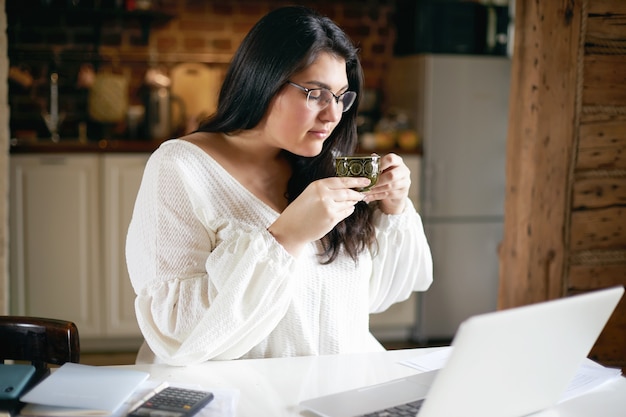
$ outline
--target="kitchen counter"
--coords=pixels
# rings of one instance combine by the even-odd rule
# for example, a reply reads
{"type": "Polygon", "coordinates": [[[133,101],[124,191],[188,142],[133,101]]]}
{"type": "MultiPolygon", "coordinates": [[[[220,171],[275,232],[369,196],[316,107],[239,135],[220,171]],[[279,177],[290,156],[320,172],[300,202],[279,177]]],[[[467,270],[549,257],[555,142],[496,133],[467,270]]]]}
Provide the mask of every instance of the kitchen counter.
{"type": "Polygon", "coordinates": [[[17,154],[40,153],[152,153],[163,141],[154,141],[124,140],[116,139],[84,142],[80,142],[76,140],[67,140],[54,143],[49,140],[33,141],[27,140],[12,139],[10,145],[10,154],[17,154]]]}
{"type": "MultiPolygon", "coordinates": [[[[46,153],[151,153],[158,148],[163,141],[137,140],[109,139],[105,139],[98,141],[79,142],[78,140],[62,140],[58,143],[43,139],[39,141],[29,140],[12,139],[10,146],[10,154],[46,153]]],[[[421,155],[423,151],[419,148],[413,149],[392,148],[388,149],[366,149],[359,148],[355,153],[376,153],[383,155],[391,152],[403,155],[421,155]]]]}

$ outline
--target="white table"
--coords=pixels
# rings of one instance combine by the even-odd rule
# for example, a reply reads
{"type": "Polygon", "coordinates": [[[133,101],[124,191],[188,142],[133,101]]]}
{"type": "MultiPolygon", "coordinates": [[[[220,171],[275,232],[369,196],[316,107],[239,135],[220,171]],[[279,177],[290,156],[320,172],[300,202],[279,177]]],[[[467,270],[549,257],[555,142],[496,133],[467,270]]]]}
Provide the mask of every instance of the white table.
{"type": "MultiPolygon", "coordinates": [[[[237,417],[253,417],[310,416],[311,414],[298,408],[298,403],[302,400],[358,387],[379,383],[417,373],[415,369],[399,364],[400,361],[416,357],[423,354],[433,352],[436,348],[397,350],[367,354],[336,355],[267,359],[223,361],[211,361],[203,364],[186,367],[174,367],[163,365],[130,365],[121,367],[148,371],[151,379],[173,383],[196,384],[206,388],[234,388],[240,390],[237,405],[237,417]]],[[[619,378],[600,387],[589,393],[561,404],[557,407],[538,413],[532,417],[622,417],[626,416],[626,378],[619,378]]]]}

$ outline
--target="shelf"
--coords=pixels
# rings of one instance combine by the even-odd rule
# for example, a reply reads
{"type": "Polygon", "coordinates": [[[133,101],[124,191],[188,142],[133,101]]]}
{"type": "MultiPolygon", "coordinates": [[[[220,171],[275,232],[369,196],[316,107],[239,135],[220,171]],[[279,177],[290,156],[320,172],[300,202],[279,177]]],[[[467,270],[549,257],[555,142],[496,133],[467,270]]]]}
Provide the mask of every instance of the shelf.
{"type": "Polygon", "coordinates": [[[71,153],[151,153],[161,145],[161,141],[120,140],[114,139],[109,140],[89,141],[83,144],[77,140],[62,140],[58,143],[54,143],[49,140],[42,139],[35,141],[12,139],[9,154],[35,154],[44,153],[48,154],[71,153]]]}

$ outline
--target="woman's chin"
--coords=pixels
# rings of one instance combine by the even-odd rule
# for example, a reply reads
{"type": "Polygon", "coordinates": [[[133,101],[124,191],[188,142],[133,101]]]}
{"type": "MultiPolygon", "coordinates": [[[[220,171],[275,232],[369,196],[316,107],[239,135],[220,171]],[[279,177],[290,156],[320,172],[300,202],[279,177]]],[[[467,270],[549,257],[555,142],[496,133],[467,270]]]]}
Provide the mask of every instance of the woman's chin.
{"type": "Polygon", "coordinates": [[[306,157],[314,157],[318,155],[322,152],[323,146],[323,142],[320,142],[318,146],[304,146],[299,148],[292,151],[289,151],[299,156],[306,157]]]}

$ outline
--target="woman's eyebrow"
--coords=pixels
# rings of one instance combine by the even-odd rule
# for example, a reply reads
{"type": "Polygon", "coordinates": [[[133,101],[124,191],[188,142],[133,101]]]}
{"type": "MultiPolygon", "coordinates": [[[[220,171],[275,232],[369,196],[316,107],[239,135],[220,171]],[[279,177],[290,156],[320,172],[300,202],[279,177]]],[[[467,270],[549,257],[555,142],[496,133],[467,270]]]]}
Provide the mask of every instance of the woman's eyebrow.
{"type": "MultiPolygon", "coordinates": [[[[328,84],[318,81],[313,80],[309,81],[306,81],[303,83],[308,84],[316,85],[316,86],[328,89],[329,91],[333,91],[332,90],[328,84]]],[[[349,86],[347,83],[346,85],[337,90],[337,91],[341,92],[346,90],[350,87],[349,86]]]]}

